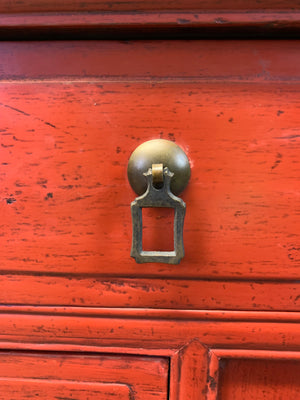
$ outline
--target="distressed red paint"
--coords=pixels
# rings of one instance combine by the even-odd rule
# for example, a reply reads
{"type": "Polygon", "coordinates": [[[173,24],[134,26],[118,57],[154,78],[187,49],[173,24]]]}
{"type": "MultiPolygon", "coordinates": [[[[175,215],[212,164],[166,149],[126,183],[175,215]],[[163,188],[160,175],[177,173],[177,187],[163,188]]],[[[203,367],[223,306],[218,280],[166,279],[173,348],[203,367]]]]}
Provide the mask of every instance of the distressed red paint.
{"type": "MultiPolygon", "coordinates": [[[[299,240],[299,42],[295,41],[104,41],[50,41],[41,42],[0,42],[0,133],[1,137],[0,186],[0,225],[1,231],[0,274],[0,399],[27,397],[95,399],[237,400],[299,398],[300,333],[299,240]],[[159,264],[138,265],[130,257],[131,235],[130,203],[135,197],[126,178],[127,161],[132,151],[143,141],[160,137],[175,141],[187,152],[192,168],[191,182],[182,195],[187,206],[184,234],[186,256],[179,266],[159,264]]],[[[77,38],[82,29],[100,36],[112,29],[116,32],[184,32],[185,27],[196,32],[214,27],[219,33],[241,28],[279,32],[282,28],[295,29],[299,26],[299,12],[292,10],[293,2],[253,2],[251,12],[244,12],[244,2],[212,1],[208,11],[206,1],[128,2],[64,2],[31,0],[14,4],[6,0],[0,4],[0,35],[40,34],[47,31],[48,39],[61,31],[77,38]]],[[[145,220],[148,230],[145,245],[153,248],[170,246],[170,238],[153,230],[153,222],[163,221],[151,212],[145,220]]],[[[165,218],[164,233],[171,224],[170,218],[165,218]]]]}

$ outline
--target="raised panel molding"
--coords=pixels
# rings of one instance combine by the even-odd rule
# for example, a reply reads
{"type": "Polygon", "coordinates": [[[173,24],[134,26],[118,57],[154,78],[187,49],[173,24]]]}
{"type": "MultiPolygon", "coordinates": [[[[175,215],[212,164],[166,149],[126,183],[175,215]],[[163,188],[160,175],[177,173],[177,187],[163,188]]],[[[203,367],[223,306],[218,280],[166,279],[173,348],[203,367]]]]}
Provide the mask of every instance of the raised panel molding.
{"type": "MultiPolygon", "coordinates": [[[[145,319],[137,310],[126,310],[123,317],[114,313],[97,310],[98,315],[84,315],[74,311],[73,315],[66,309],[59,315],[49,315],[49,308],[45,308],[45,314],[41,315],[42,307],[25,311],[21,315],[17,308],[11,307],[11,311],[2,309],[0,316],[1,329],[0,340],[0,349],[5,350],[12,349],[16,352],[21,351],[55,352],[91,354],[118,355],[119,358],[131,356],[153,356],[168,360],[169,370],[169,400],[217,400],[220,377],[220,369],[224,360],[235,359],[239,360],[288,361],[300,361],[300,333],[298,324],[300,320],[298,313],[275,313],[272,320],[270,313],[256,313],[258,318],[247,321],[247,312],[237,315],[233,312],[223,312],[215,313],[194,311],[190,316],[178,313],[176,321],[173,317],[170,309],[170,319],[164,318],[163,311],[159,317],[156,310],[147,310],[145,319]]],[[[291,391],[296,389],[291,386],[291,391]]],[[[293,381],[294,386],[298,384],[293,381]]]]}
{"type": "Polygon", "coordinates": [[[273,1],[269,0],[248,2],[227,0],[222,1],[172,0],[162,2],[158,0],[152,1],[89,1],[71,0],[60,2],[56,0],[44,1],[39,0],[21,1],[2,0],[0,6],[0,37],[17,39],[48,38],[115,38],[168,37],[221,37],[225,35],[238,36],[266,37],[299,33],[300,19],[299,2],[294,0],[284,1],[273,1]]]}
{"type": "Polygon", "coordinates": [[[300,352],[285,351],[234,349],[209,349],[207,400],[211,400],[236,399],[241,398],[243,392],[249,396],[249,399],[256,398],[261,391],[264,391],[264,399],[298,398],[299,392],[300,352]],[[231,360],[236,360],[241,361],[229,376],[230,383],[227,387],[221,376],[227,372],[224,363],[231,360]],[[250,371],[245,370],[246,363],[250,361],[262,361],[262,367],[259,371],[260,366],[258,362],[251,366],[250,371]],[[287,371],[288,362],[293,362],[291,366],[295,370],[287,371]],[[274,385],[280,380],[278,387],[274,385]],[[274,361],[281,362],[274,364],[274,361]],[[280,379],[284,373],[283,379],[280,379]],[[268,366],[272,368],[267,369],[268,366]]]}
{"type": "Polygon", "coordinates": [[[14,399],[23,400],[36,397],[44,399],[73,399],[73,395],[78,400],[94,399],[95,400],[113,400],[117,398],[119,400],[134,400],[135,398],[128,386],[118,384],[114,385],[110,384],[97,384],[88,382],[84,383],[60,381],[51,381],[35,379],[30,380],[22,379],[18,380],[14,379],[1,379],[0,384],[1,387],[0,400],[14,399]]]}
{"type": "Polygon", "coordinates": [[[122,354],[97,351],[73,352],[67,351],[63,352],[49,351],[36,348],[32,351],[20,350],[8,351],[4,349],[0,349],[0,400],[26,399],[38,396],[42,399],[67,399],[86,400],[90,399],[101,400],[117,399],[122,400],[165,400],[168,395],[168,385],[169,363],[167,357],[158,357],[122,354]]]}

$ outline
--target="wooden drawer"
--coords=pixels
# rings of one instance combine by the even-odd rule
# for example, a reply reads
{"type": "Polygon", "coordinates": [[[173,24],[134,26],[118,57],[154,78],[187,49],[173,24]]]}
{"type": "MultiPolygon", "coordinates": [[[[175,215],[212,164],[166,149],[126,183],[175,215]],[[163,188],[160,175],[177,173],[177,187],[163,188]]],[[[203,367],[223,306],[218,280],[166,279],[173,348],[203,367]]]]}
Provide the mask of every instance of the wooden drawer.
{"type": "MultiPolygon", "coordinates": [[[[217,41],[63,42],[4,42],[0,44],[2,78],[0,86],[1,128],[1,236],[2,242],[0,303],[5,304],[21,304],[202,309],[267,310],[299,310],[299,111],[299,41],[259,41],[217,41]],[[139,265],[130,257],[131,235],[130,203],[135,197],[126,177],[127,162],[132,151],[141,143],[152,138],[163,138],[175,141],[187,152],[192,166],[191,181],[182,196],[187,205],[184,233],[186,255],[179,266],[160,264],[139,265]]],[[[170,239],[159,236],[159,241],[150,238],[150,246],[167,246],[170,239]]],[[[159,229],[168,230],[172,220],[159,218],[159,229]]]]}
{"type": "Polygon", "coordinates": [[[29,393],[31,397],[37,393],[45,399],[52,399],[59,391],[67,398],[72,393],[76,398],[88,400],[89,396],[102,399],[111,397],[101,397],[104,389],[111,395],[117,391],[117,398],[131,394],[133,399],[204,400],[254,398],[276,399],[286,398],[287,393],[299,400],[299,376],[300,344],[299,313],[268,312],[200,311],[156,310],[81,308],[17,307],[10,306],[5,309],[1,307],[0,321],[1,325],[0,340],[0,381],[1,393],[12,393],[11,400],[21,398],[22,393],[29,393]]]}
{"type": "MultiPolygon", "coordinates": [[[[299,1],[266,0],[249,2],[225,0],[151,0],[21,1],[2,0],[0,7],[0,69],[0,400],[51,399],[205,400],[300,399],[299,375],[300,371],[300,305],[299,106],[299,40],[276,40],[299,37],[300,18],[299,1]],[[184,149],[191,163],[191,181],[182,196],[187,206],[184,230],[185,256],[179,266],[159,263],[138,264],[130,257],[131,227],[130,203],[136,196],[128,183],[126,169],[131,152],[141,143],[156,137],[174,141],[184,149]]],[[[173,215],[151,209],[143,214],[144,250],[172,250],[173,215]]]]}
{"type": "MultiPolygon", "coordinates": [[[[289,37],[299,29],[300,14],[295,1],[253,1],[251,5],[229,0],[197,1],[80,1],[32,0],[27,2],[4,0],[0,6],[0,38],[17,40],[0,42],[0,239],[0,399],[18,400],[37,397],[45,399],[215,400],[299,398],[300,320],[299,307],[299,233],[299,40],[228,40],[233,37],[289,37]],[[184,235],[186,255],[180,265],[138,264],[130,257],[131,235],[130,203],[136,197],[129,185],[125,172],[130,154],[140,144],[153,138],[164,138],[178,143],[188,155],[192,170],[191,181],[182,196],[187,205],[184,235]],[[178,38],[182,40],[143,40],[147,38],[178,38]],[[223,40],[197,40],[217,37],[223,40]]],[[[144,247],[165,250],[172,244],[172,215],[151,212],[144,216],[144,247]]]]}
{"type": "Polygon", "coordinates": [[[81,354],[46,352],[0,352],[0,386],[1,390],[0,399],[13,400],[26,399],[38,397],[42,399],[76,399],[85,400],[92,399],[103,400],[118,399],[122,400],[143,399],[155,399],[166,400],[168,395],[168,360],[162,358],[96,354],[85,353],[81,354]]]}

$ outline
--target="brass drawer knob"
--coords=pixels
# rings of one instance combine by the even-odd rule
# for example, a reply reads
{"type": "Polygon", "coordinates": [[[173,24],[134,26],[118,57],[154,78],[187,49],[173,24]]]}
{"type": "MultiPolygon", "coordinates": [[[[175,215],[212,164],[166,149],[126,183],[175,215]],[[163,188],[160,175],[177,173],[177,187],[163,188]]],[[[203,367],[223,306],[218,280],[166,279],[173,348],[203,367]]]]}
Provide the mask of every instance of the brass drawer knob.
{"type": "Polygon", "coordinates": [[[139,196],[131,204],[131,209],[133,229],[131,256],[135,259],[137,263],[158,262],[172,264],[178,264],[184,255],[183,234],[183,229],[186,205],[183,200],[178,197],[172,192],[179,193],[184,189],[187,184],[190,177],[190,167],[188,159],[186,155],[182,149],[174,143],[163,139],[158,139],[146,142],[139,146],[131,155],[128,165],[128,178],[132,187],[139,196]],[[142,208],[148,207],[161,207],[174,208],[175,212],[174,219],[174,251],[144,251],[142,247],[143,224],[142,219],[142,208]]]}

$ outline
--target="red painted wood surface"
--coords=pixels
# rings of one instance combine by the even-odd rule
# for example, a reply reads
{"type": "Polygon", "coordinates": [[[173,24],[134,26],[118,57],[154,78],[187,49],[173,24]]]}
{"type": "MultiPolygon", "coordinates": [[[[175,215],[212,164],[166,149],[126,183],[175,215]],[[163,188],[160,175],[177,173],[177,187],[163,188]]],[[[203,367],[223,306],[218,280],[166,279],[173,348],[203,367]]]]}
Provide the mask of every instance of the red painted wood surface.
{"type": "Polygon", "coordinates": [[[246,10],[269,9],[274,10],[283,10],[300,8],[300,3],[296,0],[262,0],[264,1],[254,0],[246,3],[242,0],[176,0],[167,0],[163,2],[156,0],[110,0],[112,1],[100,0],[97,1],[91,0],[82,1],[78,0],[66,0],[62,3],[57,0],[22,0],[16,1],[6,0],[2,0],[0,6],[0,12],[47,12],[51,11],[55,12],[60,11],[106,11],[110,12],[114,11],[128,11],[167,10],[177,11],[180,10],[209,10],[213,9],[224,10],[235,10],[239,9],[246,10]]]}
{"type": "Polygon", "coordinates": [[[300,352],[260,350],[228,349],[215,349],[209,351],[208,356],[209,360],[208,373],[208,384],[207,399],[211,400],[224,399],[236,399],[240,398],[253,399],[283,399],[296,396],[298,400],[299,386],[299,368],[300,352]]]}
{"type": "Polygon", "coordinates": [[[216,38],[221,39],[240,38],[299,38],[300,26],[300,4],[298,0],[261,0],[254,0],[250,2],[227,0],[167,0],[162,2],[157,0],[152,1],[148,0],[94,1],[67,0],[62,2],[55,0],[2,0],[0,4],[0,40],[15,40],[92,39],[104,39],[127,40],[148,38],[153,39],[216,38]]]}
{"type": "Polygon", "coordinates": [[[298,0],[277,1],[267,0],[246,2],[242,0],[235,1],[231,0],[167,0],[162,2],[157,0],[152,1],[148,0],[94,1],[66,0],[62,2],[55,0],[3,0],[0,4],[0,38],[5,40],[44,39],[62,38],[77,39],[87,38],[102,39],[112,38],[122,40],[126,39],[155,38],[206,38],[217,37],[223,39],[225,34],[229,38],[250,37],[254,38],[263,37],[299,37],[300,23],[300,4],[298,0]]]}
{"type": "Polygon", "coordinates": [[[52,380],[47,379],[43,380],[35,379],[29,379],[13,380],[2,378],[0,384],[1,387],[0,400],[12,400],[16,399],[20,400],[24,400],[37,397],[42,400],[51,399],[71,399],[75,398],[79,400],[95,399],[96,400],[109,400],[113,399],[124,400],[131,400],[132,396],[130,390],[127,386],[118,384],[114,385],[109,384],[87,383],[72,383],[64,381],[53,382],[52,380]]]}
{"type": "Polygon", "coordinates": [[[0,42],[0,64],[2,80],[31,80],[71,81],[102,81],[129,80],[136,83],[141,80],[153,83],[163,80],[178,82],[180,88],[184,82],[193,83],[198,81],[221,82],[228,87],[232,87],[234,82],[254,82],[265,83],[276,82],[295,83],[300,80],[300,74],[298,66],[299,56],[299,41],[272,41],[196,40],[194,41],[130,41],[126,42],[108,41],[90,41],[0,42]]]}
{"type": "Polygon", "coordinates": [[[241,399],[254,400],[258,399],[271,400],[278,400],[291,398],[300,400],[300,383],[299,379],[300,373],[300,361],[276,361],[254,360],[224,360],[221,365],[218,400],[234,400],[241,399]]]}
{"type": "MultiPolygon", "coordinates": [[[[2,250],[0,255],[2,278],[1,302],[10,304],[74,305],[127,307],[288,310],[299,310],[299,200],[299,95],[298,42],[238,42],[174,42],[98,43],[1,43],[3,79],[0,86],[1,118],[1,220],[2,250]],[[188,206],[184,233],[186,256],[179,267],[161,264],[139,265],[130,257],[131,235],[130,203],[135,197],[127,182],[126,171],[128,157],[139,143],[157,137],[175,140],[188,154],[192,167],[192,177],[189,186],[182,195],[188,206]]],[[[168,244],[159,237],[159,242],[149,243],[153,246],[168,244]]]]}
{"type": "Polygon", "coordinates": [[[0,316],[1,328],[0,340],[2,348],[53,350],[78,351],[97,351],[95,347],[101,352],[106,348],[105,352],[160,355],[160,356],[169,355],[185,346],[196,338],[209,348],[224,348],[254,350],[300,351],[299,315],[291,322],[287,316],[278,320],[263,321],[263,313],[259,320],[247,320],[247,313],[240,319],[235,318],[231,319],[231,314],[227,311],[227,319],[220,318],[212,313],[211,318],[204,318],[200,315],[183,318],[166,319],[160,316],[144,318],[142,314],[136,316],[133,311],[130,316],[126,315],[102,315],[99,308],[98,316],[86,315],[83,310],[73,314],[56,315],[51,313],[39,314],[39,310],[21,313],[17,312],[2,312],[0,316]]]}
{"type": "Polygon", "coordinates": [[[29,386],[34,374],[34,380],[43,384],[40,393],[49,393],[56,388],[69,389],[70,384],[89,381],[93,390],[93,382],[114,382],[114,377],[118,377],[117,385],[130,381],[133,388],[134,398],[162,398],[186,400],[228,398],[228,393],[233,393],[238,399],[241,393],[245,393],[243,398],[261,398],[263,391],[267,399],[287,393],[298,393],[298,374],[300,355],[300,341],[298,325],[289,321],[288,315],[279,322],[263,321],[264,313],[260,313],[262,321],[230,321],[230,311],[227,322],[212,312],[213,320],[199,318],[170,320],[155,317],[148,319],[143,316],[128,318],[87,317],[84,313],[71,316],[40,315],[28,313],[4,314],[2,309],[1,320],[0,365],[4,381],[18,380],[19,384],[30,387],[31,393],[35,390],[35,385],[29,386]],[[169,397],[166,397],[166,374],[169,370],[169,397]],[[283,379],[284,375],[280,371],[280,365],[285,368],[287,380],[283,379]],[[281,374],[281,378],[274,381],[275,374],[281,374]],[[9,352],[3,350],[15,349],[9,352]],[[237,367],[240,371],[235,373],[237,367]]]}
{"type": "Polygon", "coordinates": [[[69,398],[81,400],[95,399],[100,400],[108,400],[112,399],[129,400],[157,399],[166,400],[167,396],[168,364],[167,360],[162,358],[126,356],[95,354],[76,355],[63,353],[23,352],[0,352],[0,385],[1,389],[0,400],[33,398],[37,396],[42,399],[65,399],[69,398]]]}
{"type": "Polygon", "coordinates": [[[1,227],[6,250],[1,253],[2,270],[62,273],[122,274],[210,277],[275,278],[291,279],[299,277],[299,215],[298,211],[299,141],[298,85],[268,85],[264,86],[193,84],[156,84],[150,88],[145,84],[88,84],[27,83],[1,85],[2,121],[2,182],[1,227]],[[186,150],[192,165],[192,179],[183,197],[187,204],[185,231],[186,256],[180,267],[159,265],[139,266],[129,257],[131,237],[130,201],[135,197],[126,178],[126,167],[129,156],[138,144],[156,137],[173,139],[186,150]],[[151,121],[151,115],[159,110],[156,121],[151,121]],[[121,111],[120,104],[126,104],[126,113],[121,111]]]}
{"type": "MultiPolygon", "coordinates": [[[[1,241],[0,264],[0,392],[14,399],[68,397],[106,399],[110,398],[184,400],[243,398],[247,400],[289,397],[297,398],[300,352],[299,312],[300,293],[299,286],[299,225],[299,42],[240,42],[226,41],[142,42],[128,43],[106,42],[68,42],[0,43],[0,132],[1,136],[0,195],[0,229],[1,241]],[[157,137],[173,140],[183,147],[191,160],[192,174],[190,184],[182,196],[187,204],[185,231],[186,256],[179,266],[159,264],[138,265],[130,258],[131,234],[130,203],[135,197],[126,178],[127,159],[138,144],[157,137]]],[[[147,246],[169,246],[169,239],[150,228],[158,223],[164,232],[170,224],[169,218],[157,218],[147,224],[149,232],[147,246]]]]}
{"type": "Polygon", "coordinates": [[[49,315],[72,316],[83,315],[97,318],[101,317],[116,318],[135,318],[171,320],[193,320],[210,321],[214,320],[227,321],[235,321],[278,322],[282,321],[284,322],[297,323],[300,319],[300,312],[267,311],[261,312],[254,311],[202,310],[181,310],[177,309],[127,308],[106,308],[71,306],[66,307],[34,306],[27,305],[17,306],[8,305],[8,306],[1,305],[0,310],[1,313],[30,314],[49,315]]]}
{"type": "Polygon", "coordinates": [[[53,12],[43,13],[0,13],[0,40],[12,40],[71,39],[115,39],[122,40],[146,38],[158,39],[165,38],[169,39],[180,38],[228,38],[276,38],[280,37],[289,38],[299,37],[300,23],[300,11],[275,9],[270,11],[260,10],[253,12],[242,10],[234,11],[215,10],[209,11],[162,11],[154,12],[150,10],[146,11],[116,12],[94,12],[90,13],[82,12],[67,12],[58,14],[53,12]]]}
{"type": "Polygon", "coordinates": [[[174,251],[174,208],[143,208],[142,211],[143,231],[142,242],[142,246],[143,250],[148,251],[174,251]],[[163,237],[163,240],[160,239],[163,237]]]}
{"type": "Polygon", "coordinates": [[[133,279],[91,277],[87,278],[72,276],[65,277],[44,275],[40,276],[22,275],[3,275],[0,279],[0,300],[2,304],[31,304],[64,306],[68,305],[75,306],[83,306],[153,308],[157,309],[164,308],[190,309],[269,310],[299,311],[299,284],[295,282],[237,281],[229,281],[162,279],[139,278],[133,279]]]}

